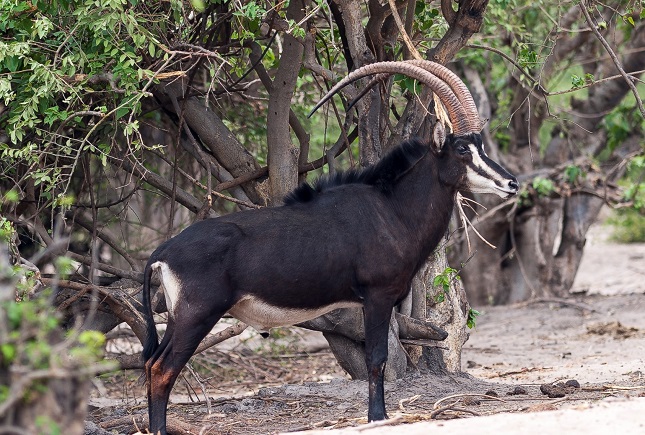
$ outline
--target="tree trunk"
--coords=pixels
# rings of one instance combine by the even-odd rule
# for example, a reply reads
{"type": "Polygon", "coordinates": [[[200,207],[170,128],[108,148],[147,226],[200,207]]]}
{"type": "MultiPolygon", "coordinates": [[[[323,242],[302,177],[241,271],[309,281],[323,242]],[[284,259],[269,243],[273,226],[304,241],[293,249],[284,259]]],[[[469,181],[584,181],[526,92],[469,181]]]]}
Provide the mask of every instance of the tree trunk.
{"type": "MultiPolygon", "coordinates": [[[[292,98],[302,63],[304,49],[303,44],[291,35],[286,33],[283,44],[283,51],[275,78],[269,90],[270,95],[269,99],[267,119],[267,130],[269,181],[272,201],[273,205],[280,204],[285,196],[298,185],[298,173],[299,151],[292,143],[290,132],[289,119],[292,98]]],[[[305,16],[302,1],[292,1],[287,8],[287,17],[298,22],[305,16]]]]}
{"type": "Polygon", "coordinates": [[[446,331],[447,337],[445,341],[437,342],[433,345],[424,347],[419,364],[427,368],[432,372],[440,374],[447,373],[461,373],[461,354],[463,346],[468,339],[469,335],[466,325],[470,308],[461,280],[456,279],[452,281],[448,291],[444,293],[444,298],[443,302],[437,302],[436,296],[439,292],[443,292],[443,288],[433,286],[432,283],[435,277],[443,272],[448,266],[448,262],[445,248],[439,248],[427,263],[422,268],[415,278],[412,285],[413,293],[418,289],[423,289],[423,300],[427,301],[427,318],[430,322],[446,331]]]}

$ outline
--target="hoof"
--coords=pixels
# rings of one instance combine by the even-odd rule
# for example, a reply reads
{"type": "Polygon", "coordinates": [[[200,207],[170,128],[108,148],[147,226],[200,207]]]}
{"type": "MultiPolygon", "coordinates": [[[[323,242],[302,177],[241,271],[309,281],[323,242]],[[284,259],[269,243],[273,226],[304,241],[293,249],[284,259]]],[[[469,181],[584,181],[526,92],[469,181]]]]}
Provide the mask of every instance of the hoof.
{"type": "Polygon", "coordinates": [[[371,415],[368,415],[368,422],[378,421],[385,420],[389,419],[389,418],[386,412],[381,412],[383,413],[375,413],[371,415]]]}

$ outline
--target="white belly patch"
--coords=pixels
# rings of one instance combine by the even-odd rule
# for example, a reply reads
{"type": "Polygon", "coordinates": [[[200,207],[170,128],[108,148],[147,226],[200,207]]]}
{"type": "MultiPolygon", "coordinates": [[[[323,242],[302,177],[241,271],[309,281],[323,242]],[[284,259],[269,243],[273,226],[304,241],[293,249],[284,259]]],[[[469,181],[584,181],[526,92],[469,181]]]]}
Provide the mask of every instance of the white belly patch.
{"type": "Polygon", "coordinates": [[[340,302],[312,309],[303,309],[279,307],[267,303],[253,296],[245,296],[227,312],[241,321],[251,326],[258,331],[263,332],[267,331],[271,328],[281,326],[287,326],[296,324],[310,320],[338,308],[362,307],[362,304],[355,302],[340,302]]]}
{"type": "Polygon", "coordinates": [[[177,277],[169,267],[167,263],[157,261],[151,265],[153,270],[158,270],[160,274],[160,279],[164,293],[167,308],[170,315],[173,316],[175,307],[181,291],[181,283],[177,277]]]}

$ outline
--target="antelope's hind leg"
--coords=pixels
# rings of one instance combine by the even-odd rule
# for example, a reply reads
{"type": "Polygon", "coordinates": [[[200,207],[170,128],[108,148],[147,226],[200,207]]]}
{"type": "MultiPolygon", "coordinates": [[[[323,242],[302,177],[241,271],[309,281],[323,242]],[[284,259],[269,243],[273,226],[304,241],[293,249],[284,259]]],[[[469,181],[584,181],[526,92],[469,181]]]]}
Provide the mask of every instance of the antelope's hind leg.
{"type": "Polygon", "coordinates": [[[166,332],[158,348],[145,366],[147,381],[147,391],[149,411],[149,427],[152,434],[166,435],[166,419],[167,407],[171,390],[178,376],[202,340],[211,330],[228,308],[222,305],[214,307],[211,302],[209,313],[190,304],[180,302],[175,307],[174,314],[170,315],[166,332]],[[192,309],[188,308],[192,305],[192,309]]]}

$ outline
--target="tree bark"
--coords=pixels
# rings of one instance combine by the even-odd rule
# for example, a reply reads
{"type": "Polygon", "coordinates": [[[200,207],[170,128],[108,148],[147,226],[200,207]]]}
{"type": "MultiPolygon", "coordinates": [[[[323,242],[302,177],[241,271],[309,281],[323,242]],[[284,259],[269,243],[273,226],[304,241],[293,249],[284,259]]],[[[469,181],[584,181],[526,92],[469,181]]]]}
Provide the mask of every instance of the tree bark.
{"type": "MultiPolygon", "coordinates": [[[[179,101],[183,115],[185,121],[191,130],[195,132],[201,143],[211,154],[234,178],[258,170],[259,166],[252,155],[248,152],[225,125],[216,113],[196,97],[189,95],[186,80],[177,79],[170,82],[162,83],[154,87],[154,95],[160,101],[164,108],[180,117],[182,113],[177,113],[171,99],[179,101]]],[[[258,205],[266,202],[257,187],[255,181],[243,183],[242,187],[248,198],[258,205]]],[[[224,178],[219,181],[229,181],[224,178]]]]}
{"type": "MultiPolygon", "coordinates": [[[[360,158],[360,165],[364,167],[374,163],[381,157],[382,151],[379,132],[380,128],[378,121],[381,115],[380,93],[377,87],[373,87],[357,104],[359,140],[360,146],[359,152],[360,158]]],[[[373,53],[369,48],[365,35],[365,30],[362,23],[361,3],[350,0],[338,0],[342,15],[348,47],[352,57],[352,65],[356,68],[372,63],[377,60],[373,53]]]]}
{"type": "Polygon", "coordinates": [[[418,363],[435,373],[461,373],[461,354],[464,343],[468,340],[469,334],[466,325],[470,308],[463,286],[460,280],[455,279],[451,284],[448,291],[444,293],[444,300],[436,303],[436,297],[439,292],[443,292],[443,288],[436,287],[432,285],[435,276],[439,275],[449,266],[445,248],[439,248],[422,268],[413,281],[413,288],[421,288],[426,289],[424,300],[427,301],[427,320],[438,327],[446,330],[447,336],[445,341],[438,342],[433,346],[423,347],[423,357],[418,363]]]}
{"type": "MultiPolygon", "coordinates": [[[[285,34],[282,53],[279,66],[269,92],[270,92],[267,117],[267,130],[269,181],[271,194],[271,201],[273,205],[280,204],[283,198],[298,185],[298,176],[299,149],[293,145],[290,133],[289,120],[292,96],[293,96],[303,59],[304,45],[290,34],[285,34]]],[[[298,22],[304,17],[304,4],[300,1],[291,1],[287,9],[287,17],[298,22]]]]}

